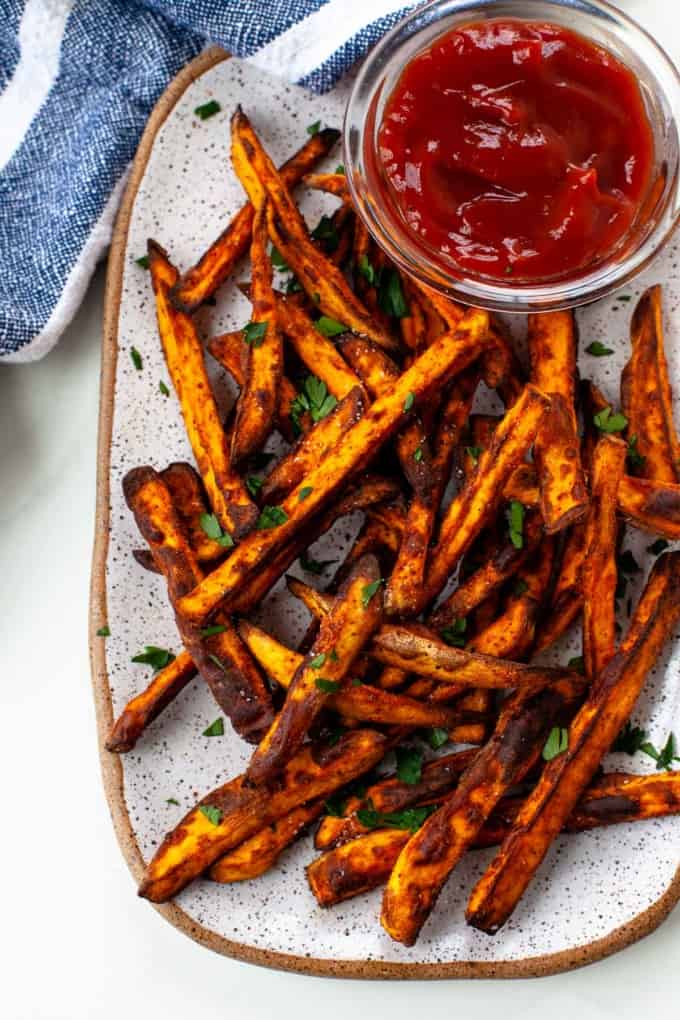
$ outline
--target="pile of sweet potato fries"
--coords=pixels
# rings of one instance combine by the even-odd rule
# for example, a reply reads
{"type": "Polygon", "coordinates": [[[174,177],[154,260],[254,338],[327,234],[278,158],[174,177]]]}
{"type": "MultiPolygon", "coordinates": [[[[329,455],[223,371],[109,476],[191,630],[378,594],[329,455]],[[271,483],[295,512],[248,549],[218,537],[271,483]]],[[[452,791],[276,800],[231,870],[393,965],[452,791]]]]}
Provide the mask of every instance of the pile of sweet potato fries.
{"type": "Polygon", "coordinates": [[[140,565],[164,576],[182,647],[116,720],[107,747],[126,752],[198,672],[238,735],[254,746],[247,770],[206,795],[165,838],[148,867],[139,893],[154,902],[168,900],[199,876],[225,883],[258,877],[314,821],[318,856],[306,869],[311,892],[324,907],[385,884],[381,922],[392,939],[412,946],[458,861],[473,848],[499,846],[469,897],[467,921],[492,934],[510,917],[557,834],[679,812],[680,780],[672,736],[656,760],[668,770],[646,775],[601,772],[601,760],[615,744],[631,749],[631,714],[650,670],[680,617],[680,553],[665,552],[656,559],[626,632],[618,641],[615,611],[625,524],[655,536],[654,553],[680,537],[680,451],[673,423],[658,287],[644,294],[633,315],[630,359],[621,380],[622,411],[612,408],[592,383],[578,380],[576,323],[568,310],[528,316],[529,369],[525,371],[502,325],[482,309],[462,307],[402,274],[373,243],[351,202],[343,171],[313,172],[337,140],[337,131],[319,130],[278,170],[241,109],[232,118],[231,161],[249,200],[196,265],[182,277],[162,248],[150,239],[147,250],[161,342],[196,463],[133,469],[124,480],[125,498],[148,548],[134,553],[140,565]],[[365,521],[346,557],[323,592],[289,576],[288,589],[312,615],[300,647],[288,648],[247,618],[298,557],[342,516],[362,510],[365,521]],[[240,287],[252,303],[251,320],[239,331],[202,341],[192,316],[250,253],[250,279],[240,287]],[[564,668],[549,668],[531,661],[581,619],[584,655],[564,668]],[[241,389],[225,426],[205,369],[205,346],[241,389]],[[311,231],[291,194],[299,184],[335,195],[340,204],[311,231]],[[480,384],[496,391],[506,410],[501,418],[471,413],[480,384]],[[274,431],[288,441],[287,453],[261,473],[263,445],[274,431]],[[396,754],[396,773],[375,772],[389,753],[396,754]],[[285,293],[274,287],[273,267],[285,274],[285,293]]]}

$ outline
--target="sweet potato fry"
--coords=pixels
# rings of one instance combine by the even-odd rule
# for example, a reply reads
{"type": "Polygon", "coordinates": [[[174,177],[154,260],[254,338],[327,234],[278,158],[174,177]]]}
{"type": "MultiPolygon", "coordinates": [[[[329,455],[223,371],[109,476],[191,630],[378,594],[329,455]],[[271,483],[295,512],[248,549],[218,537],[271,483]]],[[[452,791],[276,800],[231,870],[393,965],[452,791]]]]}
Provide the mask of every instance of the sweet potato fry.
{"type": "Polygon", "coordinates": [[[225,548],[206,534],[201,524],[202,515],[210,511],[204,497],[201,480],[192,466],[187,463],[177,462],[170,465],[161,472],[161,476],[169,490],[174,507],[186,531],[189,542],[199,562],[203,563],[213,561],[224,556],[225,548]]]}
{"type": "Polygon", "coordinates": [[[226,616],[219,615],[214,622],[219,631],[207,635],[184,619],[177,609],[180,597],[201,581],[203,573],[193,553],[172,503],[168,487],[151,467],[135,468],[125,476],[123,485],[126,501],[133,513],[140,531],[149,544],[156,563],[165,576],[179,631],[184,645],[220,707],[225,711],[237,732],[247,740],[257,742],[273,720],[273,707],[268,689],[253,660],[226,616]]]}
{"type": "Polygon", "coordinates": [[[454,788],[463,772],[469,767],[478,752],[473,749],[451,753],[429,762],[423,766],[421,778],[417,783],[411,784],[404,783],[395,776],[380,780],[368,786],[362,796],[351,798],[344,807],[342,817],[327,814],[321,821],[314,837],[314,847],[319,850],[332,849],[370,831],[360,820],[356,812],[363,807],[385,814],[401,811],[415,805],[435,802],[454,788]]]}
{"type": "Polygon", "coordinates": [[[433,632],[418,624],[384,624],[376,634],[368,650],[369,654],[380,661],[441,682],[470,685],[490,689],[520,688],[524,690],[535,690],[547,684],[553,684],[559,679],[569,679],[580,685],[580,679],[574,674],[564,670],[528,666],[507,659],[497,658],[446,645],[433,632]]]}
{"type": "Polygon", "coordinates": [[[435,610],[430,619],[430,624],[436,631],[449,625],[456,619],[464,618],[515,574],[527,561],[537,546],[541,532],[540,518],[536,515],[530,515],[527,519],[524,531],[524,544],[518,549],[510,540],[504,541],[496,546],[487,560],[458,586],[451,595],[435,610]]]}
{"type": "Polygon", "coordinates": [[[680,555],[664,554],[656,561],[621,647],[597,677],[586,700],[569,727],[567,749],[547,763],[536,787],[528,796],[513,827],[493,861],[472,892],[466,916],[472,925],[491,934],[497,932],[511,914],[541,863],[552,841],[561,829],[632,710],[644,683],[645,677],[680,617],[680,555]]]}
{"type": "Polygon", "coordinates": [[[251,613],[278,580],[309,545],[330,529],[336,520],[357,510],[363,510],[396,497],[397,487],[393,481],[379,476],[367,475],[357,481],[340,500],[313,518],[305,529],[270,555],[253,575],[247,585],[235,593],[231,607],[234,613],[251,613]]]}
{"type": "Polygon", "coordinates": [[[362,389],[361,380],[344,359],[335,345],[317,330],[306,312],[293,302],[281,295],[276,295],[276,308],[278,320],[281,329],[300,359],[314,376],[322,380],[335,398],[341,400],[356,388],[362,389]]]}
{"type": "Polygon", "coordinates": [[[321,799],[308,804],[300,806],[259,831],[219,859],[210,868],[209,875],[212,880],[224,884],[256,878],[268,871],[275,865],[283,851],[294,842],[323,811],[325,805],[321,799]]]}
{"type": "Polygon", "coordinates": [[[479,369],[473,366],[453,382],[451,392],[447,398],[437,430],[431,467],[431,484],[414,493],[407,515],[398,556],[387,585],[385,596],[385,611],[391,616],[406,616],[416,614],[425,581],[427,559],[435,523],[446,486],[450,477],[454,451],[469,413],[479,380],[479,369]]]}
{"type": "MultiPolygon", "coordinates": [[[[305,432],[310,428],[312,423],[310,415],[306,412],[293,418],[293,407],[298,394],[296,388],[287,376],[282,375],[279,392],[279,402],[276,415],[276,426],[288,442],[293,442],[300,431],[305,432]]],[[[243,331],[222,334],[214,337],[207,344],[208,351],[231,375],[234,380],[241,388],[244,384],[245,378],[241,360],[243,349],[243,331]]]]}
{"type": "MultiPolygon", "coordinates": [[[[249,201],[235,215],[227,227],[211,245],[192,268],[187,271],[172,289],[171,296],[174,304],[182,311],[192,312],[211,296],[232,272],[239,259],[246,254],[250,245],[254,212],[253,207],[249,201]]],[[[329,127],[314,134],[280,169],[281,179],[286,187],[293,188],[311,168],[330,151],[339,138],[340,132],[329,127]]]]}
{"type": "Polygon", "coordinates": [[[420,353],[429,342],[428,331],[428,319],[420,298],[408,279],[402,274],[402,286],[408,305],[410,314],[400,319],[399,323],[403,342],[408,349],[414,354],[420,353]]]}
{"type": "Polygon", "coordinates": [[[550,409],[543,419],[535,444],[534,455],[538,473],[544,529],[549,533],[556,532],[584,517],[588,504],[588,493],[581,461],[575,407],[576,359],[576,329],[573,311],[568,310],[529,315],[528,340],[533,383],[551,398],[550,409]]]}
{"type": "Polygon", "coordinates": [[[331,612],[322,621],[316,641],[301,665],[296,670],[281,711],[273,722],[251,758],[246,774],[248,782],[261,785],[274,779],[300,747],[312,723],[330,695],[341,688],[345,679],[350,676],[354,662],[382,618],[382,596],[378,590],[381,584],[379,566],[376,558],[369,555],[358,561],[334,602],[331,612]]]}
{"type": "Polygon", "coordinates": [[[346,176],[342,173],[316,173],[307,173],[303,180],[305,185],[314,190],[320,190],[333,195],[347,202],[351,199],[346,176]]]}
{"type": "Polygon", "coordinates": [[[626,444],[612,436],[604,435],[595,447],[591,480],[591,504],[586,523],[586,544],[582,572],[583,610],[583,650],[585,674],[591,681],[597,677],[615,652],[615,596],[617,584],[616,554],[618,531],[616,512],[618,487],[625,468],[626,444]]]}
{"type": "Polygon", "coordinates": [[[625,519],[636,528],[651,534],[660,536],[672,541],[680,539],[680,484],[660,483],[655,479],[634,478],[626,474],[621,481],[618,492],[618,509],[625,519]]]}
{"type": "Polygon", "coordinates": [[[196,675],[197,671],[189,653],[183,650],[172,662],[155,674],[149,685],[139,694],[130,700],[114,723],[106,742],[106,749],[112,752],[121,753],[132,750],[143,733],[150,724],[196,675]]]}
{"type": "Polygon", "coordinates": [[[253,223],[251,253],[252,273],[251,295],[252,307],[251,321],[243,331],[244,343],[247,349],[245,379],[236,407],[236,412],[231,441],[231,464],[237,466],[262,447],[274,426],[279,404],[280,383],[283,373],[283,349],[272,285],[272,267],[267,247],[266,202],[256,210],[253,223]]]}
{"type": "Polygon", "coordinates": [[[382,758],[389,746],[387,738],[374,730],[358,729],[344,734],[330,747],[320,748],[310,745],[298,752],[285,767],[275,788],[247,786],[240,775],[202,799],[166,837],[149,864],[139,889],[139,895],[155,902],[167,901],[204,872],[220,857],[266,826],[287,815],[298,806],[325,796],[374,767],[382,758]]]}
{"type": "Polygon", "coordinates": [[[550,592],[550,585],[555,554],[555,539],[547,534],[537,548],[534,556],[518,570],[515,588],[504,611],[478,635],[473,636],[467,647],[472,650],[490,655],[523,660],[529,657],[534,645],[538,623],[550,592]]]}
{"type": "Polygon", "coordinates": [[[673,421],[672,395],[665,355],[661,295],[661,287],[657,285],[648,289],[641,297],[634,311],[631,324],[631,357],[624,369],[621,378],[621,400],[624,413],[628,419],[628,437],[635,437],[636,448],[640,458],[632,473],[664,483],[680,483],[680,445],[673,421]]]}
{"type": "MultiPolygon", "coordinates": [[[[379,829],[342,844],[317,858],[307,867],[307,877],[312,891],[320,906],[328,907],[384,884],[389,877],[402,849],[410,838],[409,830],[379,829]]],[[[663,776],[610,774],[596,780],[584,794],[565,824],[563,832],[579,832],[603,826],[666,816],[680,812],[680,773],[667,773],[663,776]]],[[[474,848],[496,846],[505,839],[524,801],[522,797],[504,797],[473,842],[474,848]]]]}
{"type": "Polygon", "coordinates": [[[238,589],[249,584],[251,577],[271,553],[299,533],[302,527],[337,494],[343,484],[366,465],[399,427],[403,419],[405,405],[417,404],[474,360],[485,337],[488,317],[483,311],[471,310],[454,334],[445,334],[431,345],[396,382],[391,392],[375,401],[360,420],[346,432],[341,448],[336,446],[323,463],[317,466],[286,498],[277,516],[282,522],[278,527],[255,531],[242,542],[220,568],[209,575],[195,590],[180,601],[180,609],[187,618],[199,621],[206,618],[222,601],[230,602],[238,589]],[[312,491],[300,502],[301,489],[312,491]]]}
{"type": "Polygon", "coordinates": [[[493,516],[503,496],[503,488],[511,473],[523,459],[535,436],[544,413],[549,404],[548,398],[528,384],[523,393],[508,411],[495,432],[489,448],[481,453],[475,473],[449,507],[442,522],[438,543],[432,552],[426,589],[421,603],[423,607],[436,598],[446,583],[449,576],[476,536],[493,516]]]}
{"type": "Polygon", "coordinates": [[[254,206],[261,205],[265,193],[271,201],[271,208],[268,220],[270,237],[308,295],[319,306],[323,313],[346,325],[350,329],[366,335],[380,345],[393,349],[396,343],[377,324],[350,288],[341,271],[312,243],[305,223],[289,192],[243,111],[239,107],[232,118],[232,159],[235,170],[254,206]]]}
{"type": "Polygon", "coordinates": [[[237,540],[252,528],[257,518],[257,508],[250,499],[244,484],[229,463],[228,444],[206,373],[201,345],[192,321],[186,314],[175,309],[170,300],[169,291],[177,280],[177,272],[160,246],[150,240],[147,245],[152,283],[155,295],[159,332],[169,372],[179,400],[189,440],[212,507],[222,527],[237,540]]]}
{"type": "Polygon", "coordinates": [[[557,717],[576,700],[580,688],[571,680],[559,680],[550,686],[533,693],[517,692],[505,702],[493,735],[462,776],[453,795],[417,831],[402,850],[391,874],[384,895],[381,919],[382,926],[394,940],[410,945],[414,943],[442,888],[455,866],[473,842],[493,808],[507,791],[520,782],[539,759],[547,737],[557,717]]]}
{"type": "MultiPolygon", "coordinates": [[[[367,684],[355,683],[357,672],[353,669],[353,679],[338,693],[328,695],[325,704],[347,718],[365,722],[379,722],[390,725],[421,727],[453,727],[460,719],[470,715],[455,708],[451,709],[440,705],[429,705],[405,694],[396,694],[367,684]]],[[[296,672],[305,662],[304,656],[287,648],[256,626],[245,621],[239,621],[239,633],[256,660],[273,680],[285,689],[289,689],[296,672]]]]}
{"type": "MultiPolygon", "coordinates": [[[[337,342],[344,356],[360,377],[369,393],[374,398],[388,395],[399,376],[399,370],[394,362],[382,351],[369,341],[361,337],[347,336],[337,342]]],[[[428,437],[421,418],[410,414],[396,441],[396,450],[404,475],[416,493],[426,495],[433,486],[433,466],[428,437]]]]}
{"type": "Polygon", "coordinates": [[[343,437],[348,429],[360,419],[366,406],[365,397],[361,388],[357,387],[349,392],[334,408],[330,413],[315,424],[274,467],[264,481],[261,491],[261,499],[267,504],[276,504],[282,499],[316,466],[323,461],[333,448],[343,437]]]}

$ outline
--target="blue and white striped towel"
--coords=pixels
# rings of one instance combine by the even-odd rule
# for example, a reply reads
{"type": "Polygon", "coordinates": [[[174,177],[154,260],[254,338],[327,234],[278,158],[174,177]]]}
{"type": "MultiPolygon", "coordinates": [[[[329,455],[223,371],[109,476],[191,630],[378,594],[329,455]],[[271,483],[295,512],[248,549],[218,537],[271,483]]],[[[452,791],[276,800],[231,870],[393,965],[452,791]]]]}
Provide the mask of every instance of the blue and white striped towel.
{"type": "Polygon", "coordinates": [[[107,248],[126,173],[153,105],[173,76],[209,43],[216,43],[267,71],[320,92],[329,90],[344,71],[415,4],[401,0],[0,0],[0,321],[0,359],[29,362],[49,352],[79,307],[95,265],[107,248]]]}

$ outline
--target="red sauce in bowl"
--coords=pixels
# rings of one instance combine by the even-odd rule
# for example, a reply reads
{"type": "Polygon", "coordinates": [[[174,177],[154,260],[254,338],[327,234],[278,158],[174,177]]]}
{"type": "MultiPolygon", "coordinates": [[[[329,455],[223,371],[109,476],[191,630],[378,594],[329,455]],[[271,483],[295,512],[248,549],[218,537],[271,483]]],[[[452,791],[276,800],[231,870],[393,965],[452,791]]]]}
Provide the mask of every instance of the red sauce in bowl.
{"type": "Polygon", "coordinates": [[[378,134],[378,159],[389,195],[407,225],[442,266],[469,274],[528,283],[581,273],[611,255],[629,233],[650,186],[655,153],[652,133],[634,73],[612,55],[582,36],[556,25],[509,20],[493,20],[468,25],[446,34],[408,63],[386,103],[378,134]]]}

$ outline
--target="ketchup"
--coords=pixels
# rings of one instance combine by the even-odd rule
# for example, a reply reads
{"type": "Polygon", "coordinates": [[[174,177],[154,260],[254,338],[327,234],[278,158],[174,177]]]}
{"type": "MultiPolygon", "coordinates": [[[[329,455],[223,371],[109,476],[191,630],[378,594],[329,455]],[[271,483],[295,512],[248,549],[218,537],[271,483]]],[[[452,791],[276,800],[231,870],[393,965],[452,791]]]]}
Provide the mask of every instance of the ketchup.
{"type": "Polygon", "coordinates": [[[445,34],[408,63],[387,101],[378,133],[378,156],[392,201],[411,230],[447,270],[527,283],[579,274],[611,255],[631,228],[651,183],[654,151],[652,133],[634,74],[611,54],[580,35],[556,25],[502,19],[471,24],[445,34]]]}

